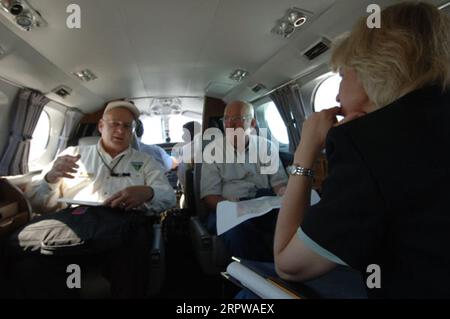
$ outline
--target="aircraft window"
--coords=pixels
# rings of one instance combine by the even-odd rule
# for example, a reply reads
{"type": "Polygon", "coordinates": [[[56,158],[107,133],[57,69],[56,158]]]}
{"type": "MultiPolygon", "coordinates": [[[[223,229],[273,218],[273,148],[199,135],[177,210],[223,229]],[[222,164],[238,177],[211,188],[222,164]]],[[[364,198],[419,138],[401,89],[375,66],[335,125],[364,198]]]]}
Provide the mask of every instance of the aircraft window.
{"type": "Polygon", "coordinates": [[[40,117],[33,133],[32,139],[30,143],[29,163],[37,159],[42,156],[45,151],[46,150],[50,134],[50,122],[48,113],[46,111],[42,111],[40,117]]]}
{"type": "Polygon", "coordinates": [[[143,123],[144,127],[144,133],[142,137],[142,142],[146,144],[160,144],[166,142],[166,138],[164,128],[168,125],[170,141],[172,143],[176,143],[183,142],[182,136],[183,134],[183,125],[188,122],[193,121],[198,121],[198,119],[193,118],[182,115],[171,115],[168,119],[168,121],[161,117],[149,116],[143,116],[139,117],[143,123]]]}
{"type": "Polygon", "coordinates": [[[271,134],[280,144],[289,144],[288,132],[286,126],[283,121],[276,106],[272,100],[259,107],[263,109],[264,119],[271,134]]]}
{"type": "Polygon", "coordinates": [[[319,84],[319,85],[314,96],[314,111],[319,112],[322,110],[337,106],[336,97],[338,93],[341,79],[340,75],[334,74],[327,78],[319,84]]]}

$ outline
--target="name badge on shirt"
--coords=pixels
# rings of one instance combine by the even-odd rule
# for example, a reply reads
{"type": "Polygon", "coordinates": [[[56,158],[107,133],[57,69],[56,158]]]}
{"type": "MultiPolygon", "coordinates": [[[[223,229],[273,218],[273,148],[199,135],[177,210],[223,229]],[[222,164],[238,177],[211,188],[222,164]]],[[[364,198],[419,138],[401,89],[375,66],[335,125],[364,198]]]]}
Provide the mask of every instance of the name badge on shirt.
{"type": "Polygon", "coordinates": [[[143,165],[143,162],[131,162],[131,164],[135,171],[138,172],[140,171],[143,165]]]}

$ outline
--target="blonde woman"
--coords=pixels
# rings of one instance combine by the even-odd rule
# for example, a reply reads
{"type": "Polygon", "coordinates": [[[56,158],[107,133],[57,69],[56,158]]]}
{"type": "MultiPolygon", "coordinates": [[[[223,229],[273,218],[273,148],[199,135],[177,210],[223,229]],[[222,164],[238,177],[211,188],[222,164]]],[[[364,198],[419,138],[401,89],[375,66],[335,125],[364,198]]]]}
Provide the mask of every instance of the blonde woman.
{"type": "Polygon", "coordinates": [[[368,29],[365,18],[359,21],[348,36],[338,42],[332,54],[332,66],[341,73],[342,79],[337,100],[341,106],[313,114],[303,125],[301,142],[295,154],[289,182],[277,223],[274,248],[275,263],[278,274],[288,280],[303,281],[318,277],[339,265],[348,266],[357,270],[367,277],[369,297],[398,298],[450,297],[450,255],[447,250],[450,239],[450,203],[448,199],[450,174],[450,94],[448,90],[450,58],[450,22],[446,15],[429,4],[418,2],[406,2],[386,8],[381,12],[381,29],[368,29]],[[329,163],[329,176],[324,182],[321,202],[309,208],[313,162],[325,146],[329,163]],[[336,118],[340,113],[345,119],[336,125],[336,118]]]}

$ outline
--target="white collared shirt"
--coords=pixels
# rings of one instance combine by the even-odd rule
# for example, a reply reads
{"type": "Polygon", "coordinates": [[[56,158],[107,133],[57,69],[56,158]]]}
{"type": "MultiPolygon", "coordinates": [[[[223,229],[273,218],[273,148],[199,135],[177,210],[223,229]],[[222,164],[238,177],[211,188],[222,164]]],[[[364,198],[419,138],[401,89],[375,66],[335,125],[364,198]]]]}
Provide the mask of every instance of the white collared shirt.
{"type": "Polygon", "coordinates": [[[39,211],[52,211],[65,207],[56,201],[62,197],[78,200],[102,202],[121,190],[131,186],[149,186],[153,189],[154,195],[151,201],[145,203],[145,208],[158,212],[163,211],[176,205],[176,198],[173,189],[161,170],[160,165],[147,154],[135,150],[130,147],[123,152],[117,155],[114,159],[104,150],[100,140],[97,145],[70,147],[63,151],[59,156],[80,154],[81,158],[77,163],[79,167],[74,179],[62,178],[58,183],[50,184],[45,181],[44,177],[54,164],[52,163],[45,169],[37,182],[26,193],[35,209],[39,211]],[[113,167],[116,174],[124,174],[130,176],[112,176],[110,171],[113,167]]]}
{"type": "Polygon", "coordinates": [[[266,189],[275,187],[283,184],[286,185],[288,180],[283,166],[279,158],[278,149],[269,156],[270,160],[269,162],[273,167],[273,173],[269,174],[263,173],[266,166],[262,163],[259,152],[251,161],[252,156],[248,153],[259,149],[259,145],[270,144],[268,140],[260,136],[253,135],[249,135],[249,143],[247,149],[239,155],[243,156],[241,163],[237,160],[238,152],[226,137],[222,139],[217,139],[207,145],[204,151],[204,156],[208,154],[214,154],[214,158],[224,161],[219,163],[218,162],[208,163],[204,160],[202,165],[200,194],[201,198],[211,195],[220,195],[224,197],[254,197],[258,189],[266,189]],[[223,163],[228,159],[233,159],[232,163],[223,163]]]}

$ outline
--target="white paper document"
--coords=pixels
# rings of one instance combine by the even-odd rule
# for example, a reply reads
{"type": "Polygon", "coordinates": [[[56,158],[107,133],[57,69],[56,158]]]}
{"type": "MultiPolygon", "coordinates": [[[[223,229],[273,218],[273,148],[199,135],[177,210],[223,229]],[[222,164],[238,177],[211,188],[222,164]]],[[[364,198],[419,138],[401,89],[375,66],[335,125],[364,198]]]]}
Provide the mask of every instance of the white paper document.
{"type": "Polygon", "coordinates": [[[78,205],[87,206],[102,206],[103,204],[103,202],[92,201],[88,201],[78,200],[67,198],[60,198],[56,201],[68,204],[78,205]]]}
{"type": "MultiPolygon", "coordinates": [[[[276,196],[267,196],[249,200],[236,202],[226,201],[219,202],[217,208],[217,221],[216,219],[217,234],[220,235],[232,228],[249,219],[261,216],[269,212],[273,209],[280,208],[281,206],[282,197],[276,196]]],[[[313,190],[311,193],[311,205],[313,205],[320,201],[319,195],[313,190]]]]}

